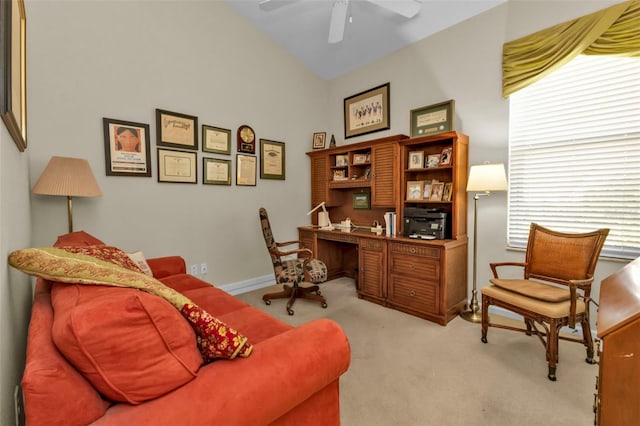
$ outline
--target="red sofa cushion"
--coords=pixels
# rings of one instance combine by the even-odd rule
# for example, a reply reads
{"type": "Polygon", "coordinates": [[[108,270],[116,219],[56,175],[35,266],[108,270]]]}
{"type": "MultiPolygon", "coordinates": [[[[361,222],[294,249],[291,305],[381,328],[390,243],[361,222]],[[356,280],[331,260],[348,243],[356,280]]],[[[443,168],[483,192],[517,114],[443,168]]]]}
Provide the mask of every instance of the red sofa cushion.
{"type": "Polygon", "coordinates": [[[59,236],[56,241],[53,247],[70,246],[78,246],[101,245],[105,245],[102,241],[95,237],[89,234],[84,231],[77,231],[73,232],[59,236]]]}
{"type": "Polygon", "coordinates": [[[137,404],[164,394],[194,379],[203,361],[197,346],[195,334],[191,326],[173,306],[164,300],[136,289],[66,284],[54,284],[52,291],[52,302],[54,309],[53,340],[60,352],[104,395],[111,400],[137,404]]]}

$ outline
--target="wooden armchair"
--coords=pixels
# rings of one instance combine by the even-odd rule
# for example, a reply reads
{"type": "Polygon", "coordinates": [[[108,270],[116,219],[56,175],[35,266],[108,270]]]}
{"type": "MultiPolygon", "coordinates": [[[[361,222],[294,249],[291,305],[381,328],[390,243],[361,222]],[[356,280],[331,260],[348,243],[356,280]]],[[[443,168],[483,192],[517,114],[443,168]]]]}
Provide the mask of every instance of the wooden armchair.
{"type": "Polygon", "coordinates": [[[297,298],[309,299],[320,302],[323,309],[327,307],[326,299],[322,296],[317,284],[327,280],[327,267],[322,261],[313,258],[312,250],[305,248],[300,248],[281,252],[282,247],[290,246],[296,244],[300,245],[301,241],[276,242],[272,233],[266,208],[259,208],[259,215],[264,238],[273,265],[276,284],[283,284],[283,290],[275,293],[269,293],[262,296],[265,304],[270,305],[272,299],[289,298],[286,309],[289,315],[294,315],[292,307],[297,298]],[[300,286],[299,283],[307,283],[311,286],[300,286]],[[289,258],[292,254],[296,257],[289,258]]]}
{"type": "Polygon", "coordinates": [[[529,335],[536,334],[545,347],[548,366],[548,378],[555,382],[559,339],[584,343],[587,353],[586,362],[593,363],[594,352],[589,319],[590,291],[597,260],[609,230],[603,229],[586,233],[563,233],[550,230],[535,224],[531,224],[526,254],[525,262],[490,263],[494,278],[490,280],[491,285],[482,288],[482,342],[487,343],[488,326],[523,332],[529,335]],[[490,323],[488,311],[492,304],[523,316],[526,328],[490,323]],[[497,268],[507,266],[524,268],[524,279],[505,279],[498,276],[497,268]],[[560,336],[559,331],[562,326],[575,327],[579,322],[582,330],[582,339],[560,336]]]}

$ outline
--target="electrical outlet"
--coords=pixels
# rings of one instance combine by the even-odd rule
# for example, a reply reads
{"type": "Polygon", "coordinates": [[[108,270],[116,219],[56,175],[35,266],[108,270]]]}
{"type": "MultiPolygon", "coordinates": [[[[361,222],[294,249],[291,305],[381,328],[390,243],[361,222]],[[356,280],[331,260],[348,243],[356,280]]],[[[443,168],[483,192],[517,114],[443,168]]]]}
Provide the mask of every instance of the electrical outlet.
{"type": "Polygon", "coordinates": [[[197,264],[194,264],[190,266],[190,271],[191,275],[195,275],[194,276],[198,274],[198,268],[197,264]]]}
{"type": "Polygon", "coordinates": [[[208,268],[206,263],[202,263],[201,266],[201,274],[207,274],[208,270],[208,268]]]}

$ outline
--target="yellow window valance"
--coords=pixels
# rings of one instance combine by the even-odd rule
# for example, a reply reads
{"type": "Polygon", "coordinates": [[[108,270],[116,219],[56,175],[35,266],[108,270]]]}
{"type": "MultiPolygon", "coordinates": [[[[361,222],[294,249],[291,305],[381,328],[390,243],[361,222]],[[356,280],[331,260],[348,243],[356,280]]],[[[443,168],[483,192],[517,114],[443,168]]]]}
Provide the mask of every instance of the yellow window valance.
{"type": "Polygon", "coordinates": [[[503,96],[505,97],[539,80],[567,63],[580,54],[619,55],[640,57],[640,0],[634,0],[621,3],[591,14],[548,28],[525,37],[503,44],[503,96]]]}

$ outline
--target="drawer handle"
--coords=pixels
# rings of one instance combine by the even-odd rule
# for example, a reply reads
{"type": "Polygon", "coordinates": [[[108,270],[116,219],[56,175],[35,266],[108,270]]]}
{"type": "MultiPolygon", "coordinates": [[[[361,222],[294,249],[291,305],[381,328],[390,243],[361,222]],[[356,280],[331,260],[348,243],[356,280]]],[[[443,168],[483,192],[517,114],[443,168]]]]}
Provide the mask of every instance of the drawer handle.
{"type": "Polygon", "coordinates": [[[416,253],[416,249],[415,247],[411,247],[409,251],[410,251],[410,253],[414,254],[416,253]]]}
{"type": "Polygon", "coordinates": [[[410,290],[410,296],[414,297],[415,295],[416,297],[416,293],[413,289],[411,292],[410,290]]]}

